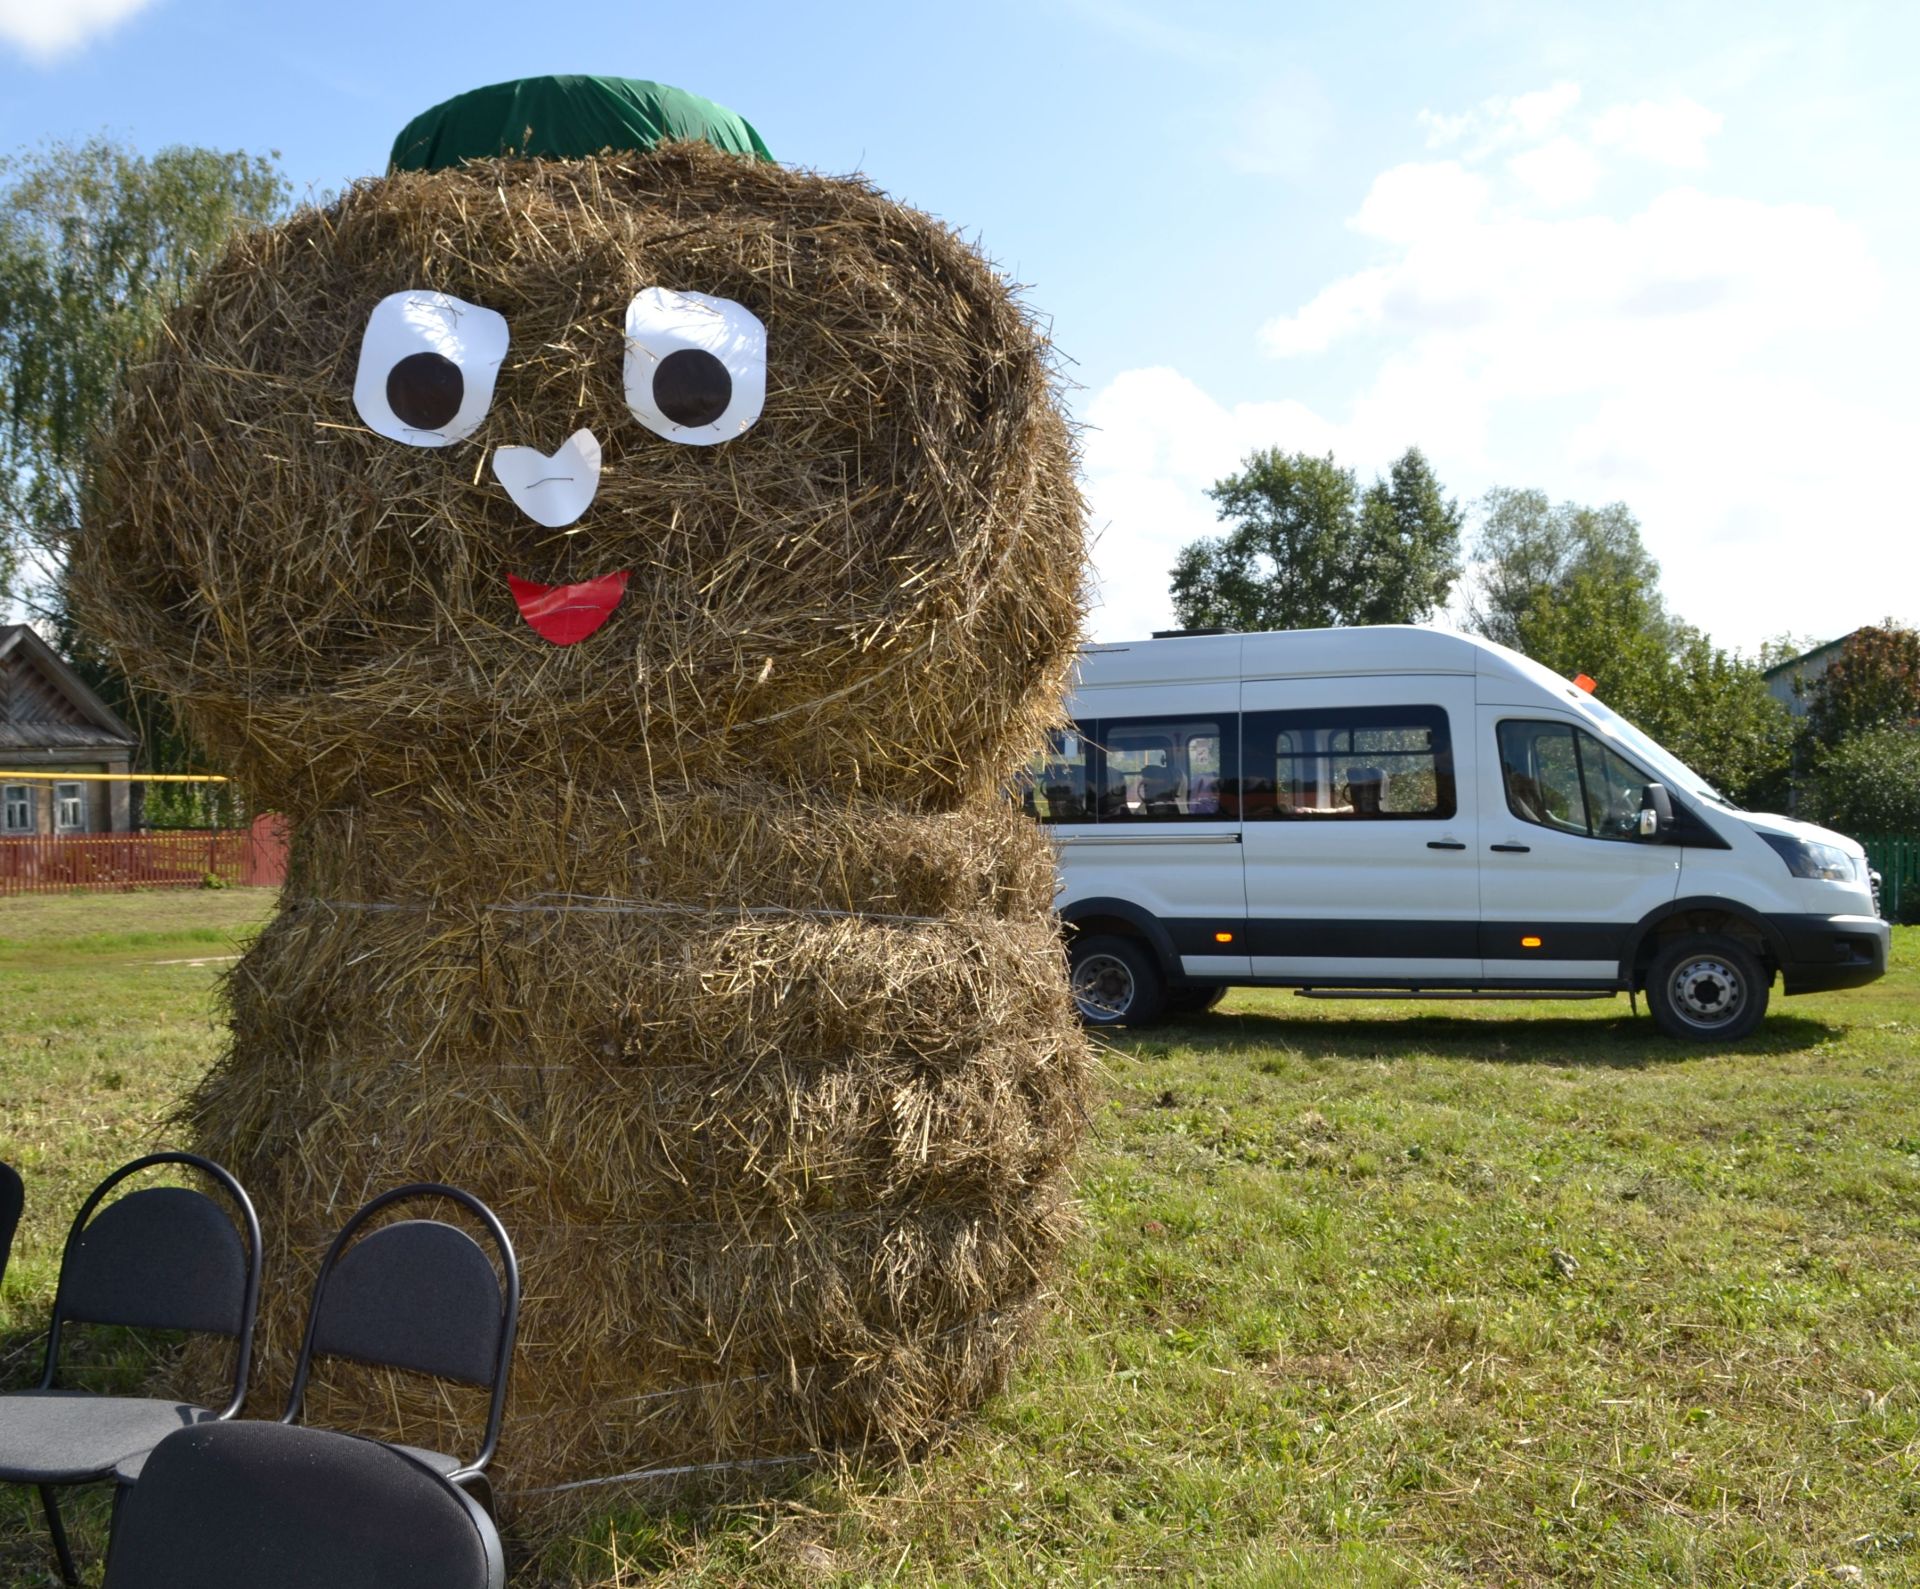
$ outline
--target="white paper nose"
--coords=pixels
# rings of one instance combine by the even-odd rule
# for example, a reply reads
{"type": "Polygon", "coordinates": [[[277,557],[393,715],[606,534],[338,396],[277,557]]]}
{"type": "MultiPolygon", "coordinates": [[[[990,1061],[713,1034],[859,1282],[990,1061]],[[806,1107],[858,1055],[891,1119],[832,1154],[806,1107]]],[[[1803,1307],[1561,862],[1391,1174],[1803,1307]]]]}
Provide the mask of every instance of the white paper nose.
{"type": "Polygon", "coordinates": [[[562,528],[575,522],[586,510],[596,495],[602,460],[601,447],[589,428],[576,431],[551,456],[525,446],[496,447],[492,461],[494,473],[519,509],[538,524],[550,528],[562,528]]]}

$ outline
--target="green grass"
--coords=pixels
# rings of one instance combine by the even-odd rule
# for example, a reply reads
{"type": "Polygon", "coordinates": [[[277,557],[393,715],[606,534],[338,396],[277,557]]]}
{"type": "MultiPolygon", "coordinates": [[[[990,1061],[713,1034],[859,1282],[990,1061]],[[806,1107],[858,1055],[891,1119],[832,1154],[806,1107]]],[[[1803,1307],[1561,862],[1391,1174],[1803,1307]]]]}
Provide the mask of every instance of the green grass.
{"type": "MultiPolygon", "coordinates": [[[[1733,1053],[1674,1045],[1619,1004],[1324,1005],[1269,993],[1236,993],[1216,1016],[1126,1037],[1110,1048],[1081,1182],[1087,1229],[1060,1277],[1060,1303],[1007,1393],[911,1470],[840,1469],[773,1477],[759,1491],[683,1498],[592,1520],[519,1570],[516,1583],[572,1587],[1200,1582],[1231,1585],[1920,1583],[1920,929],[1901,929],[1891,976],[1865,990],[1779,1003],[1756,1039],[1733,1053]]],[[[66,1217],[93,1178],[148,1143],[154,1123],[217,1049],[210,1002],[220,965],[156,965],[212,954],[259,919],[264,895],[233,893],[0,903],[0,1155],[25,1164],[32,1212],[0,1303],[0,1376],[25,1383],[66,1217]]],[[[0,1581],[38,1582],[40,1541],[25,1506],[0,1501],[0,1581]]]]}

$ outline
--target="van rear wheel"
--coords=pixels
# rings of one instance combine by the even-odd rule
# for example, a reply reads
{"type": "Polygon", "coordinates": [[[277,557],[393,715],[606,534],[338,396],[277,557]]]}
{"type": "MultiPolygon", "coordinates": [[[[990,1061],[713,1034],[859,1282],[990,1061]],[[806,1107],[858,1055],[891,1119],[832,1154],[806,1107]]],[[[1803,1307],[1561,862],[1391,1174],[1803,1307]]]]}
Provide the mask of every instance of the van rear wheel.
{"type": "Polygon", "coordinates": [[[1657,1026],[1669,1036],[1694,1041],[1734,1041],[1751,1034],[1767,1011],[1771,978],[1751,951],[1732,938],[1711,934],[1689,934],[1675,939],[1656,955],[1648,970],[1645,985],[1650,1011],[1657,1026]]]}
{"type": "Polygon", "coordinates": [[[1147,947],[1139,941],[1115,935],[1098,934],[1074,939],[1069,952],[1070,989],[1081,1020],[1089,1026],[1144,1025],[1160,1017],[1166,1005],[1166,984],[1147,947]]]}

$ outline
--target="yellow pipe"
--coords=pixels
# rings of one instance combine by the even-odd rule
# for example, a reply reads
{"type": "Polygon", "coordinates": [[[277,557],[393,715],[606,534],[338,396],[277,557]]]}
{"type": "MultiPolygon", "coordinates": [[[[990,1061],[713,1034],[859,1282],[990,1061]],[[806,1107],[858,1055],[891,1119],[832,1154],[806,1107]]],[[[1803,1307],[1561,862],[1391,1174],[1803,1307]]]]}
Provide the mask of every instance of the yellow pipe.
{"type": "Polygon", "coordinates": [[[224,783],[229,780],[223,775],[180,775],[124,774],[47,771],[22,771],[0,770],[0,779],[31,779],[51,781],[110,781],[166,783],[224,783]]]}

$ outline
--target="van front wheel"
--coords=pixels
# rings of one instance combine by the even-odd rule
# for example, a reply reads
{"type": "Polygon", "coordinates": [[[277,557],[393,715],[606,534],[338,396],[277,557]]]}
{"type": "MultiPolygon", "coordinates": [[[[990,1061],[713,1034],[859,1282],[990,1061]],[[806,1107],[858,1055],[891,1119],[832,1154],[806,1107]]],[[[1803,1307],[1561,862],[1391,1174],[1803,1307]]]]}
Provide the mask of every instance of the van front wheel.
{"type": "Polygon", "coordinates": [[[1657,954],[1648,970],[1645,985],[1650,1011],[1658,1028],[1671,1037],[1697,1041],[1736,1041],[1754,1031],[1768,1006],[1771,979],[1752,952],[1734,939],[1712,934],[1688,934],[1675,940],[1657,954]]]}
{"type": "Polygon", "coordinates": [[[1139,941],[1119,936],[1098,934],[1074,939],[1069,954],[1070,989],[1081,1020],[1089,1026],[1144,1025],[1158,1018],[1165,1007],[1166,985],[1148,948],[1139,941]]]}

